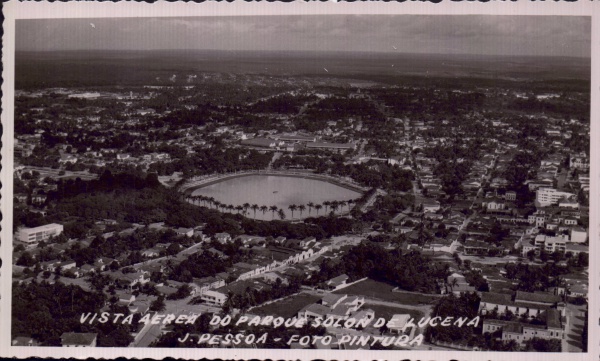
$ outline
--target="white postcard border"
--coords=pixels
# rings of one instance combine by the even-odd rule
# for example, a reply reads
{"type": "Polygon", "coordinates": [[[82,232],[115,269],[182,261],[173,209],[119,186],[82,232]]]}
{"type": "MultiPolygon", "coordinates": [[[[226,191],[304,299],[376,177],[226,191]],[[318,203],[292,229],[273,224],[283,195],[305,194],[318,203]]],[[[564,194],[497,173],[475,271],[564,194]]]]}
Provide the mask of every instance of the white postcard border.
{"type": "Polygon", "coordinates": [[[159,2],[154,4],[132,3],[18,2],[13,1],[4,4],[3,68],[2,101],[2,166],[0,177],[2,181],[1,200],[2,221],[0,257],[4,260],[0,276],[1,289],[0,314],[3,321],[0,326],[0,357],[19,357],[34,356],[59,358],[66,357],[85,358],[89,357],[108,358],[116,357],[141,358],[200,358],[317,359],[411,359],[442,360],[446,359],[479,360],[483,358],[491,360],[527,360],[531,359],[558,360],[585,360],[596,359],[600,353],[598,320],[600,316],[599,287],[599,268],[596,262],[590,261],[589,352],[580,354],[560,354],[480,352],[400,351],[340,351],[302,350],[227,349],[93,348],[11,347],[10,326],[12,272],[11,268],[12,212],[13,127],[14,83],[15,20],[26,18],[89,18],[112,17],[191,16],[314,14],[478,14],[531,15],[579,15],[592,16],[591,137],[591,170],[592,186],[590,196],[590,260],[598,259],[600,250],[596,242],[600,234],[600,192],[597,186],[600,181],[600,144],[592,140],[600,140],[600,128],[597,123],[600,113],[599,91],[600,83],[600,47],[598,34],[600,34],[600,11],[595,1],[563,2],[498,2],[488,3],[472,2],[458,3],[447,1],[437,4],[417,2],[395,3],[370,3],[300,2],[290,3],[206,2],[201,4],[159,2]]]}

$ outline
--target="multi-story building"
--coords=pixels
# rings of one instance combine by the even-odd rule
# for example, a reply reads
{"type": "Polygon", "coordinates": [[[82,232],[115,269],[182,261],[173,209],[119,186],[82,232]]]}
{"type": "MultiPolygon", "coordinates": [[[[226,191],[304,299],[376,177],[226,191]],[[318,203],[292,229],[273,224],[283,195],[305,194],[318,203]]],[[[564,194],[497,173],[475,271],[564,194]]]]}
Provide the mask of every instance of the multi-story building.
{"type": "Polygon", "coordinates": [[[553,188],[538,188],[536,192],[536,201],[539,202],[540,206],[544,207],[556,204],[563,198],[567,198],[575,196],[574,194],[566,192],[559,191],[553,188]]]}
{"type": "Polygon", "coordinates": [[[589,159],[586,155],[582,154],[571,155],[570,158],[570,168],[582,169],[585,170],[589,169],[590,165],[589,163],[589,159]]]}
{"type": "Polygon", "coordinates": [[[552,339],[562,340],[564,337],[564,327],[560,311],[553,309],[549,309],[545,311],[545,325],[528,324],[520,323],[511,323],[503,327],[502,328],[502,340],[505,341],[516,340],[519,344],[523,344],[527,341],[533,338],[552,339]]]}
{"type": "Polygon", "coordinates": [[[33,244],[48,240],[51,237],[60,235],[63,231],[64,227],[60,224],[54,223],[32,228],[22,228],[17,231],[15,238],[19,241],[28,244],[33,244]]]}
{"type": "Polygon", "coordinates": [[[535,245],[538,250],[542,249],[549,253],[555,252],[556,251],[565,252],[567,240],[563,237],[554,237],[540,234],[535,237],[535,245]]]}

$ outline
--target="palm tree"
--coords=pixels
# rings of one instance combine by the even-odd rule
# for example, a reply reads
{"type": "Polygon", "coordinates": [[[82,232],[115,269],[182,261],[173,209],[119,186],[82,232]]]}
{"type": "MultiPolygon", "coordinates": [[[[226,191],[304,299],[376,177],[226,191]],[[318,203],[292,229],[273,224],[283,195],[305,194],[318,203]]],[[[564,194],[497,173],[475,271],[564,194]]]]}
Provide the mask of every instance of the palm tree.
{"type": "Polygon", "coordinates": [[[288,209],[290,209],[292,213],[292,218],[294,218],[294,212],[297,208],[298,207],[294,204],[292,204],[288,206],[288,209]]]}
{"type": "Polygon", "coordinates": [[[260,207],[256,204],[253,204],[250,208],[253,210],[254,214],[254,220],[256,217],[256,212],[259,208],[260,207]]]}
{"type": "Polygon", "coordinates": [[[215,205],[216,208],[216,201],[214,197],[210,197],[206,200],[208,201],[210,205],[215,205]]]}
{"type": "Polygon", "coordinates": [[[278,212],[278,214],[281,220],[285,219],[286,218],[285,213],[283,210],[284,209],[279,209],[278,212]]]}
{"type": "Polygon", "coordinates": [[[320,204],[317,204],[314,206],[317,212],[317,216],[319,214],[319,210],[323,208],[324,207],[320,204]]]}
{"type": "Polygon", "coordinates": [[[325,211],[327,214],[327,210],[329,209],[327,209],[331,204],[331,202],[329,201],[325,201],[324,200],[323,205],[325,207],[325,211]]]}
{"type": "Polygon", "coordinates": [[[241,205],[237,205],[235,208],[238,212],[238,214],[245,208],[241,205]]]}
{"type": "Polygon", "coordinates": [[[303,204],[302,204],[298,206],[298,208],[302,216],[303,211],[306,210],[306,206],[303,204]]]}
{"type": "Polygon", "coordinates": [[[231,213],[232,213],[235,208],[235,206],[234,206],[230,204],[230,205],[227,206],[228,211],[231,213]]]}
{"type": "Polygon", "coordinates": [[[344,208],[347,204],[347,203],[346,201],[340,201],[339,203],[341,210],[343,210],[343,206],[344,208]]]}
{"type": "Polygon", "coordinates": [[[234,293],[231,291],[229,291],[226,299],[222,307],[222,311],[226,314],[227,314],[233,310],[237,305],[236,301],[234,297],[235,297],[234,293]]]}
{"type": "Polygon", "coordinates": [[[331,210],[332,208],[333,213],[335,213],[339,207],[339,202],[334,200],[330,204],[331,210]]]}
{"type": "Polygon", "coordinates": [[[263,214],[263,217],[264,215],[269,208],[265,205],[262,205],[260,208],[260,209],[263,214]]]}
{"type": "Polygon", "coordinates": [[[250,207],[250,204],[249,203],[245,203],[242,205],[243,207],[244,212],[245,214],[250,207]]]}
{"type": "Polygon", "coordinates": [[[278,207],[274,205],[270,206],[269,208],[272,213],[272,218],[274,218],[275,211],[276,213],[278,209],[278,207]]]}
{"type": "Polygon", "coordinates": [[[221,202],[216,200],[213,203],[216,209],[219,210],[220,205],[221,207],[221,202]]]}
{"type": "Polygon", "coordinates": [[[315,205],[312,201],[307,204],[307,205],[309,209],[309,216],[311,212],[313,207],[315,206],[315,205]]]}
{"type": "Polygon", "coordinates": [[[347,201],[348,209],[350,211],[352,205],[356,204],[356,201],[352,199],[351,199],[347,201]]]}

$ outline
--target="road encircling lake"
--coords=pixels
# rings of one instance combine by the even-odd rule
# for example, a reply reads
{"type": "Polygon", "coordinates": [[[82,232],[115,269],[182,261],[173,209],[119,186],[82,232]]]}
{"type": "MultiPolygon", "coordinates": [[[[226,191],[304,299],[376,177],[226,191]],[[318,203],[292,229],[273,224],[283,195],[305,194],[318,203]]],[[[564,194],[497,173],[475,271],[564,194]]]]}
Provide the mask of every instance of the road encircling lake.
{"type": "MultiPolygon", "coordinates": [[[[325,181],[308,178],[289,176],[259,175],[245,176],[225,179],[220,182],[211,184],[194,190],[191,195],[200,195],[213,198],[223,204],[236,206],[246,204],[271,207],[276,206],[284,211],[287,219],[292,219],[292,213],[288,207],[293,204],[298,205],[305,205],[306,209],[302,213],[298,210],[293,212],[293,219],[299,219],[317,215],[316,208],[309,209],[308,203],[321,204],[327,201],[344,201],[359,198],[362,193],[325,181]]],[[[260,210],[256,210],[256,219],[268,220],[280,218],[269,210],[264,213],[260,210]]],[[[253,209],[248,209],[247,217],[254,218],[254,213],[253,209]]],[[[325,206],[318,212],[318,215],[325,215],[325,206]]],[[[349,210],[347,206],[337,212],[349,210]]]]}

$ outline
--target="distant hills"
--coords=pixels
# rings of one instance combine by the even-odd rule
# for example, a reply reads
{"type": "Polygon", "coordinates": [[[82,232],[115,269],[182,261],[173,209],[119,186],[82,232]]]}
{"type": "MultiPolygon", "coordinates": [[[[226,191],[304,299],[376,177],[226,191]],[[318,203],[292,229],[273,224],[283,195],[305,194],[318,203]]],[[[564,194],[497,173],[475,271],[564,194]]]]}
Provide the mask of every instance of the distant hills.
{"type": "Polygon", "coordinates": [[[167,81],[174,73],[178,82],[184,83],[187,75],[205,72],[212,73],[251,74],[288,77],[298,76],[340,78],[355,78],[395,83],[400,79],[408,77],[427,78],[475,78],[502,81],[526,80],[531,81],[556,80],[581,81],[589,83],[591,64],[590,58],[560,57],[530,57],[436,54],[335,52],[261,52],[256,51],[164,50],[160,51],[82,51],[16,52],[16,88],[101,86],[124,85],[154,85],[167,81]]]}

